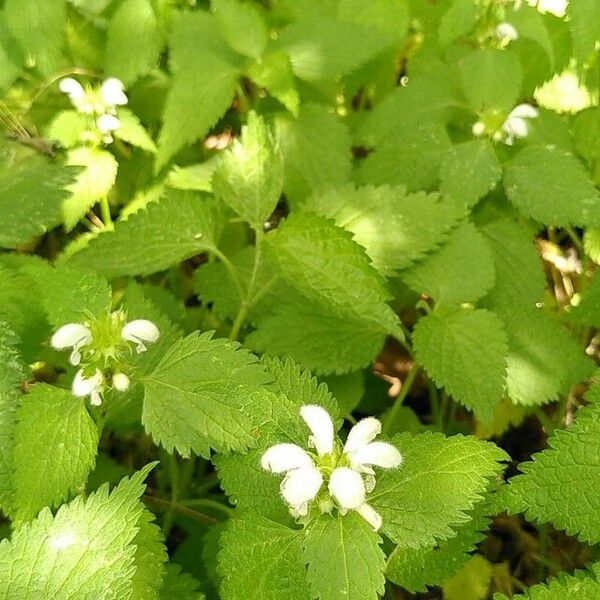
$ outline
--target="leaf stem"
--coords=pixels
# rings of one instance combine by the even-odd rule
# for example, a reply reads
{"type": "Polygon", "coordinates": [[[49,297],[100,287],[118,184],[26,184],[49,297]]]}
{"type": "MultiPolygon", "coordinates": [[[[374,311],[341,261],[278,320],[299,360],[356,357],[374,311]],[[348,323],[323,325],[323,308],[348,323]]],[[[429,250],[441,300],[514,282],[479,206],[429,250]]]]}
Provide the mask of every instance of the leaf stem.
{"type": "Polygon", "coordinates": [[[412,367],[401,388],[400,392],[396,398],[392,407],[386,416],[383,426],[383,432],[388,433],[397,418],[399,412],[404,400],[408,394],[420,370],[420,365],[416,362],[414,362],[412,367]]]}
{"type": "Polygon", "coordinates": [[[179,501],[179,506],[190,507],[204,507],[211,508],[215,510],[219,511],[226,515],[227,517],[231,517],[234,513],[234,509],[223,504],[215,500],[208,498],[197,498],[193,499],[188,499],[179,501]]]}
{"type": "Polygon", "coordinates": [[[182,506],[178,504],[174,504],[168,500],[144,494],[143,499],[150,504],[152,504],[159,509],[178,512],[182,515],[208,525],[213,525],[219,522],[219,520],[215,518],[198,511],[182,506]]]}
{"type": "Polygon", "coordinates": [[[102,218],[103,223],[105,228],[109,229],[113,229],[114,227],[111,215],[109,201],[106,195],[100,199],[100,207],[102,218]]]}

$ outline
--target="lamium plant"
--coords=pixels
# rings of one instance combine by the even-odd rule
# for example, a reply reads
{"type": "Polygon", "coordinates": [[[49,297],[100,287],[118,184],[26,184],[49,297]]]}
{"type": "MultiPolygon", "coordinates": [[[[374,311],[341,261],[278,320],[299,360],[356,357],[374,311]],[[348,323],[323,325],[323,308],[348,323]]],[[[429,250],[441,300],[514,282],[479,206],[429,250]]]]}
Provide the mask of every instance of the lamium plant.
{"type": "Polygon", "coordinates": [[[600,98],[600,3],[596,0],[31,0],[0,0],[0,600],[597,600],[600,596],[600,98]]]}

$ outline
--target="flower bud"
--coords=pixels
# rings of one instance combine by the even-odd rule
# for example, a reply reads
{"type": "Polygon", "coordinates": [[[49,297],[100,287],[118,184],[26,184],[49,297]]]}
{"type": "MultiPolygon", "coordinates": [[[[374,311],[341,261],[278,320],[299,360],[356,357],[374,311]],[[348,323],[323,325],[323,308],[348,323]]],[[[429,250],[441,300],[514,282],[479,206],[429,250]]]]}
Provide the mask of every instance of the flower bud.
{"type": "Polygon", "coordinates": [[[115,389],[120,392],[124,392],[128,390],[130,385],[130,379],[126,374],[122,373],[115,373],[112,378],[112,382],[115,389]]]}

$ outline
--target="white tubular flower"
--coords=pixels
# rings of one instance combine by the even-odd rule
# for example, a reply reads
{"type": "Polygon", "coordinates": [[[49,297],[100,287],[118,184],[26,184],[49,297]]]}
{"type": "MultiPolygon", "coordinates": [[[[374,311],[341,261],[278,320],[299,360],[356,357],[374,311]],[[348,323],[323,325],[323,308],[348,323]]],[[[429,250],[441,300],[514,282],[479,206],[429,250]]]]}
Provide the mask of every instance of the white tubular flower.
{"type": "Polygon", "coordinates": [[[70,362],[75,366],[79,365],[81,361],[81,354],[80,349],[85,346],[91,343],[92,339],[92,334],[89,328],[84,325],[77,323],[69,323],[59,328],[54,334],[51,339],[51,345],[58,350],[63,350],[67,348],[72,348],[72,352],[70,356],[70,362]]]}
{"type": "Polygon", "coordinates": [[[332,419],[325,409],[317,405],[303,405],[300,410],[301,416],[306,423],[313,434],[309,440],[310,444],[315,448],[319,456],[323,456],[332,453],[334,446],[334,432],[332,419]]]}
{"type": "Polygon", "coordinates": [[[121,124],[120,120],[116,116],[109,114],[103,114],[96,119],[96,125],[99,130],[103,133],[110,133],[120,128],[121,124]]]}
{"type": "Polygon", "coordinates": [[[270,447],[263,455],[261,461],[262,468],[277,474],[287,472],[296,469],[310,467],[314,466],[312,459],[305,450],[295,444],[287,443],[283,443],[270,447]]]}
{"type": "Polygon", "coordinates": [[[101,393],[104,381],[103,373],[98,369],[97,369],[92,377],[85,378],[81,368],[75,375],[72,385],[72,393],[76,396],[81,397],[90,396],[90,403],[94,406],[99,406],[102,402],[101,393]]]}
{"type": "Polygon", "coordinates": [[[496,36],[500,42],[509,43],[518,39],[519,36],[517,31],[513,25],[507,22],[503,22],[497,25],[496,32],[496,36]]]}
{"type": "Polygon", "coordinates": [[[124,91],[124,85],[118,78],[107,78],[102,84],[100,90],[100,95],[104,104],[111,107],[125,105],[128,103],[128,99],[124,91]]]}
{"type": "Polygon", "coordinates": [[[284,499],[290,506],[294,515],[299,516],[306,516],[309,504],[317,495],[323,483],[323,477],[320,471],[313,465],[289,471],[282,482],[280,489],[284,499]]]}
{"type": "Polygon", "coordinates": [[[328,487],[330,494],[338,503],[343,513],[344,512],[351,509],[356,509],[364,503],[366,493],[365,484],[361,475],[358,471],[352,469],[347,467],[339,467],[334,470],[331,475],[328,487]]]}
{"type": "Polygon", "coordinates": [[[364,503],[355,509],[372,527],[377,532],[381,527],[382,523],[382,519],[380,515],[371,506],[366,503],[364,503]]]}
{"type": "Polygon", "coordinates": [[[503,125],[502,128],[506,135],[505,143],[509,145],[513,145],[515,138],[526,138],[529,132],[529,125],[527,121],[528,119],[537,118],[539,114],[537,109],[528,104],[520,104],[511,111],[503,125]]]}
{"type": "Polygon", "coordinates": [[[124,340],[137,344],[136,351],[139,353],[146,351],[147,348],[144,342],[152,343],[157,341],[159,339],[160,333],[156,325],[148,320],[142,319],[138,319],[128,323],[122,328],[121,335],[124,340]]]}
{"type": "Polygon", "coordinates": [[[114,387],[117,391],[124,392],[128,390],[130,385],[130,379],[126,374],[122,373],[115,373],[112,378],[112,382],[114,387]]]}
{"type": "Polygon", "coordinates": [[[82,85],[78,81],[73,78],[67,77],[69,78],[64,78],[60,81],[59,86],[60,91],[68,95],[73,104],[77,107],[77,102],[82,100],[85,96],[85,91],[82,85]]]}

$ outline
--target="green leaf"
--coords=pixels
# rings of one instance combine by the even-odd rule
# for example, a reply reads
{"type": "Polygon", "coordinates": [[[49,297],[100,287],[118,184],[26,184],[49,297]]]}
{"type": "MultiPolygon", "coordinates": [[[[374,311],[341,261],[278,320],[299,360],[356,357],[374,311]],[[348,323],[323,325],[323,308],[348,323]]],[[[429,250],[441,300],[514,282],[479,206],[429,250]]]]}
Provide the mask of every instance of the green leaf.
{"type": "Polygon", "coordinates": [[[528,216],[545,224],[559,226],[598,226],[600,222],[600,194],[593,184],[582,164],[569,153],[559,149],[546,146],[531,146],[523,150],[507,165],[504,180],[507,195],[513,204],[528,216]]]}
{"type": "Polygon", "coordinates": [[[474,437],[458,435],[447,438],[441,434],[427,433],[419,434],[400,434],[394,437],[393,444],[402,452],[403,464],[397,469],[378,473],[376,489],[368,496],[368,502],[379,512],[383,519],[382,531],[403,548],[432,547],[437,541],[454,537],[458,527],[470,520],[469,512],[479,503],[491,480],[500,474],[503,467],[499,462],[509,458],[507,454],[494,444],[479,440],[474,437]]]}
{"type": "Polygon", "coordinates": [[[600,327],[600,277],[595,273],[587,290],[583,291],[578,306],[572,308],[572,315],[575,321],[593,327],[600,327]]]}
{"type": "Polygon", "coordinates": [[[484,238],[471,223],[466,222],[451,232],[449,239],[442,247],[400,274],[402,281],[419,294],[425,294],[434,299],[436,303],[453,304],[476,301],[492,288],[495,277],[492,253],[484,238]]]}
{"type": "Polygon", "coordinates": [[[144,275],[163,270],[190,257],[215,248],[220,228],[220,209],[214,199],[196,193],[171,191],[159,201],[151,203],[144,209],[115,224],[114,230],[100,233],[78,252],[67,259],[69,264],[86,266],[110,278],[126,275],[144,275]]]}
{"type": "Polygon", "coordinates": [[[340,20],[355,23],[374,31],[390,45],[400,43],[404,38],[407,32],[409,24],[409,8],[407,2],[394,0],[381,0],[372,4],[366,4],[360,0],[340,0],[337,9],[337,15],[340,20]]]}
{"type": "Polygon", "coordinates": [[[532,461],[518,465],[522,474],[509,480],[509,485],[502,489],[500,498],[503,507],[511,513],[524,513],[528,520],[543,523],[551,522],[558,530],[563,530],[585,542],[594,544],[600,541],[600,494],[596,493],[600,486],[600,458],[598,451],[600,436],[600,415],[596,404],[578,411],[574,424],[563,430],[556,430],[548,440],[549,448],[532,456],[532,461]],[[582,501],[580,482],[585,482],[586,488],[585,501],[582,501]]]}
{"type": "Polygon", "coordinates": [[[0,145],[0,213],[3,217],[0,221],[0,247],[12,248],[30,241],[33,237],[41,235],[61,222],[61,205],[69,193],[63,188],[72,181],[75,169],[58,166],[37,155],[28,155],[11,160],[12,150],[10,146],[4,148],[0,145]]]}
{"type": "Polygon", "coordinates": [[[57,140],[64,148],[72,148],[80,142],[87,129],[87,120],[85,115],[74,110],[66,110],[58,113],[54,118],[49,125],[46,133],[46,137],[51,140],[57,140]]]}
{"type": "Polygon", "coordinates": [[[17,409],[13,451],[14,519],[25,522],[36,516],[40,510],[46,506],[56,508],[71,495],[83,492],[89,472],[94,468],[98,442],[98,433],[96,425],[90,416],[82,399],[75,396],[69,391],[44,384],[36,384],[28,394],[23,396],[17,409]]]}
{"type": "Polygon", "coordinates": [[[470,206],[476,205],[477,201],[493,189],[501,177],[502,171],[494,150],[490,142],[486,140],[475,140],[451,146],[441,164],[440,175],[440,190],[442,194],[447,195],[470,206]]]}
{"type": "Polygon", "coordinates": [[[222,577],[221,596],[224,600],[310,600],[312,596],[306,582],[306,572],[302,557],[302,533],[251,513],[237,519],[231,520],[221,538],[221,550],[219,554],[219,570],[222,577]]]}
{"type": "Polygon", "coordinates": [[[258,9],[254,6],[234,0],[212,0],[212,4],[221,33],[226,41],[232,49],[241,54],[259,60],[268,41],[268,34],[266,25],[258,9]]]}
{"type": "Polygon", "coordinates": [[[436,311],[418,321],[413,333],[413,345],[418,362],[424,366],[427,372],[437,385],[442,387],[458,401],[474,412],[478,419],[485,422],[491,420],[495,409],[502,396],[506,367],[507,343],[502,324],[498,317],[491,312],[481,309],[452,309],[443,311],[436,311]]]}
{"type": "Polygon", "coordinates": [[[145,75],[152,71],[157,65],[164,42],[164,33],[153,8],[151,0],[124,0],[113,14],[109,24],[104,66],[106,73],[119,78],[128,86],[141,76],[145,75]]]}
{"type": "Polygon", "coordinates": [[[153,465],[149,465],[128,479],[124,479],[109,496],[107,484],[85,499],[81,495],[67,505],[63,505],[54,517],[49,509],[44,509],[35,520],[16,529],[10,540],[4,538],[0,545],[0,597],[24,600],[48,600],[56,598],[63,600],[80,600],[82,589],[89,598],[127,598],[131,592],[136,547],[132,543],[138,530],[138,523],[143,509],[139,499],[144,489],[143,481],[153,465]]]}
{"type": "Polygon", "coordinates": [[[128,109],[120,108],[117,113],[120,123],[120,127],[114,132],[114,136],[132,145],[152,153],[156,152],[156,145],[146,130],[142,125],[138,117],[128,109]]]}
{"type": "Polygon", "coordinates": [[[296,119],[289,116],[278,117],[275,122],[277,135],[280,143],[284,164],[284,191],[289,199],[296,202],[308,196],[311,192],[320,191],[331,185],[348,182],[351,177],[351,139],[346,126],[325,106],[313,104],[302,104],[296,119]]]}
{"type": "Polygon", "coordinates": [[[260,389],[269,379],[253,355],[246,350],[240,349],[238,344],[221,339],[212,339],[212,332],[202,334],[194,333],[175,343],[164,356],[153,372],[144,379],[145,394],[142,421],[147,431],[155,440],[169,451],[176,449],[183,456],[189,456],[191,451],[208,457],[211,447],[218,451],[238,450],[243,451],[254,442],[252,413],[248,414],[243,408],[246,399],[251,393],[257,406],[261,401],[260,389]]]}
{"type": "Polygon", "coordinates": [[[437,187],[440,171],[440,166],[445,155],[450,146],[450,142],[444,127],[439,123],[429,123],[425,122],[408,127],[387,136],[376,146],[375,150],[359,163],[357,174],[358,181],[364,184],[368,183],[377,184],[404,184],[410,192],[421,190],[426,190],[430,191],[437,187]]]}
{"type": "Polygon", "coordinates": [[[496,277],[496,283],[494,287],[486,297],[486,305],[494,308],[505,307],[509,310],[515,306],[523,306],[533,308],[542,300],[546,286],[545,275],[542,263],[534,244],[534,232],[523,225],[508,219],[500,219],[481,226],[479,230],[484,236],[493,253],[496,277]]]}
{"type": "Polygon", "coordinates": [[[205,135],[224,113],[232,102],[237,83],[239,73],[236,59],[220,37],[212,15],[200,11],[193,13],[184,13],[176,20],[170,40],[171,62],[173,73],[172,85],[167,98],[163,118],[163,126],[159,138],[156,168],[161,168],[182,148],[205,135]]]}
{"type": "Polygon", "coordinates": [[[479,112],[492,109],[509,112],[517,102],[522,82],[522,69],[518,56],[509,50],[489,49],[474,50],[459,61],[461,85],[470,107],[479,112]]]}
{"type": "Polygon", "coordinates": [[[477,6],[473,0],[453,0],[448,10],[444,13],[439,26],[438,33],[440,42],[443,46],[447,46],[454,41],[467,35],[472,31],[475,25],[477,17],[477,6]]]}
{"type": "Polygon", "coordinates": [[[204,600],[204,595],[199,593],[199,583],[189,574],[181,571],[181,567],[176,563],[171,563],[166,565],[166,573],[163,582],[163,586],[160,591],[160,600],[204,600]]]}
{"type": "Polygon", "coordinates": [[[353,239],[365,249],[374,267],[384,275],[391,276],[399,269],[403,269],[442,243],[451,229],[463,215],[457,204],[442,201],[438,195],[421,193],[407,194],[404,186],[366,186],[357,188],[350,184],[344,186],[332,187],[322,193],[310,196],[302,205],[303,210],[311,211],[334,220],[336,225],[353,233],[353,239]]]}
{"type": "Polygon", "coordinates": [[[579,61],[584,62],[591,60],[591,56],[596,48],[596,44],[600,41],[600,5],[594,0],[570,0],[567,10],[569,18],[571,34],[573,40],[574,50],[574,54],[579,61]]]}
{"type": "Polygon", "coordinates": [[[25,54],[31,57],[42,74],[49,77],[57,70],[61,63],[67,12],[65,0],[32,0],[28,3],[27,10],[23,10],[23,3],[19,0],[7,0],[4,4],[4,16],[7,26],[25,54]]]}
{"type": "Polygon", "coordinates": [[[440,586],[448,579],[457,573],[468,561],[475,546],[485,538],[484,531],[488,528],[490,520],[485,516],[486,509],[489,510],[486,502],[482,501],[477,504],[468,521],[455,528],[457,535],[432,547],[408,548],[404,546],[398,546],[390,555],[387,562],[386,575],[391,581],[413,593],[427,591],[427,586],[440,586]]]}
{"type": "Polygon", "coordinates": [[[307,528],[303,556],[308,566],[307,577],[313,597],[322,600],[337,600],[342,597],[351,600],[375,600],[383,595],[385,579],[383,575],[385,564],[385,556],[380,547],[381,538],[363,518],[354,511],[350,511],[347,515],[333,517],[327,514],[323,514],[307,528]]]}
{"type": "Polygon", "coordinates": [[[117,176],[118,164],[115,158],[110,152],[96,148],[84,147],[79,147],[70,151],[68,158],[68,165],[73,166],[83,167],[75,181],[66,188],[71,194],[64,202],[62,206],[63,223],[68,231],[72,230],[80,220],[95,203],[107,196],[114,184],[117,176]]]}
{"type": "Polygon", "coordinates": [[[262,118],[251,111],[247,123],[242,129],[241,141],[234,140],[232,148],[222,155],[221,162],[213,174],[212,187],[215,195],[234,210],[241,218],[249,223],[255,228],[262,228],[264,221],[271,215],[277,204],[283,188],[283,164],[278,148],[269,129],[262,118]]]}
{"type": "Polygon", "coordinates": [[[596,107],[579,112],[576,116],[573,123],[573,132],[575,148],[580,155],[587,161],[593,161],[600,158],[600,108],[596,107]]]}

